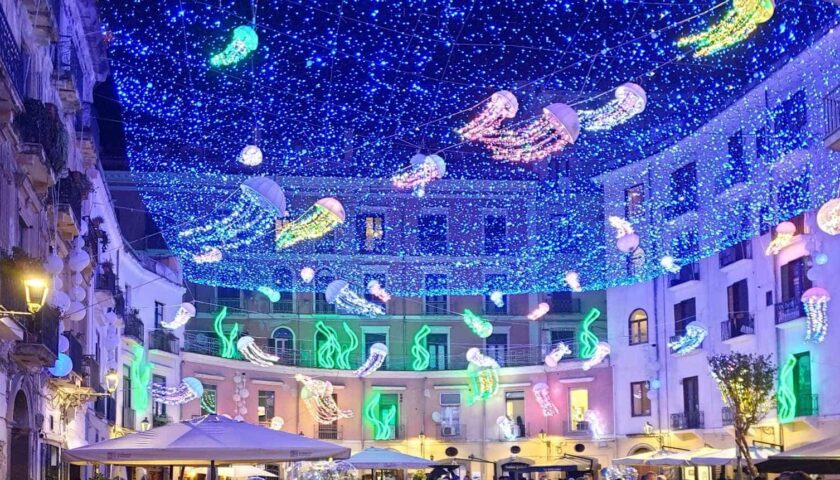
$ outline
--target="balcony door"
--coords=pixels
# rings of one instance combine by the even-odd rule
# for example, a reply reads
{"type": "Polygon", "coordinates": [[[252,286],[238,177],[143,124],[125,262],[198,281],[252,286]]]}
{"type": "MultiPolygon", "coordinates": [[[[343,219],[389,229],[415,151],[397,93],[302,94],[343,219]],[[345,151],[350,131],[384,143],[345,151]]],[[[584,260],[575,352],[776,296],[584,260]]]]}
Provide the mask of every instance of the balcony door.
{"type": "Polygon", "coordinates": [[[727,287],[727,294],[728,316],[730,332],[730,337],[735,337],[742,334],[752,333],[752,327],[749,316],[749,305],[748,284],[746,279],[742,279],[727,287]]]}
{"type": "Polygon", "coordinates": [[[798,300],[804,291],[812,287],[811,282],[807,277],[807,272],[808,268],[806,263],[807,257],[801,257],[782,266],[780,270],[781,290],[782,301],[798,300]]]}
{"type": "Polygon", "coordinates": [[[812,385],[811,370],[810,352],[804,352],[795,355],[796,363],[793,374],[794,386],[794,390],[796,397],[796,416],[806,416],[813,415],[814,406],[812,385]]]}
{"type": "Polygon", "coordinates": [[[699,419],[700,415],[699,398],[699,381],[697,376],[683,378],[683,388],[684,410],[686,425],[687,428],[698,428],[700,423],[699,419]]]}

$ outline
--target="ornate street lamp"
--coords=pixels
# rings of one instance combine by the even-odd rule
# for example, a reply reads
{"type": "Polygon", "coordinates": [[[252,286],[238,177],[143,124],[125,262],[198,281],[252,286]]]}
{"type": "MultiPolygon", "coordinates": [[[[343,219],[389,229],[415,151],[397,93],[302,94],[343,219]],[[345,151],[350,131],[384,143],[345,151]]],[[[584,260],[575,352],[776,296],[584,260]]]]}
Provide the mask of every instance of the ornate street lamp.
{"type": "Polygon", "coordinates": [[[148,431],[150,428],[150,423],[147,417],[146,417],[141,421],[140,426],[140,431],[143,432],[148,431]]]}
{"type": "Polygon", "coordinates": [[[27,309],[31,313],[37,313],[43,306],[46,300],[49,288],[46,282],[40,278],[29,278],[24,281],[27,309]]]}
{"type": "Polygon", "coordinates": [[[117,389],[119,381],[119,374],[116,369],[112,368],[107,371],[105,377],[106,389],[109,394],[114,394],[117,389]]]}

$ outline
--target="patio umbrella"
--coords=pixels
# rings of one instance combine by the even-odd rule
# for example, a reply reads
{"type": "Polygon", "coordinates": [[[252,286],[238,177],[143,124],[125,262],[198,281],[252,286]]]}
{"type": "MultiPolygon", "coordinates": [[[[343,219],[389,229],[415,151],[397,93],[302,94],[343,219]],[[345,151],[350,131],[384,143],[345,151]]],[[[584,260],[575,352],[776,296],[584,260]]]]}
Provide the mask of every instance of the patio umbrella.
{"type": "Polygon", "coordinates": [[[414,456],[402,453],[392,449],[370,447],[348,458],[346,462],[358,469],[418,469],[427,468],[433,466],[434,462],[421,457],[414,456]]]}
{"type": "Polygon", "coordinates": [[[767,460],[757,465],[760,472],[769,472],[776,473],[785,471],[798,470],[814,474],[826,474],[840,472],[840,436],[835,436],[826,439],[811,443],[769,456],[767,460]]]}
{"type": "Polygon", "coordinates": [[[678,453],[680,452],[676,450],[662,449],[664,450],[649,451],[643,452],[625,457],[616,458],[612,460],[612,464],[617,465],[645,465],[652,459],[660,458],[678,453]]]}
{"type": "Polygon", "coordinates": [[[690,451],[681,451],[655,456],[650,459],[645,463],[649,465],[666,466],[680,466],[689,465],[694,456],[702,455],[711,453],[717,450],[717,449],[706,447],[699,448],[701,449],[690,451]]]}
{"type": "MultiPolygon", "coordinates": [[[[221,467],[217,468],[218,476],[223,477],[238,478],[261,477],[278,477],[275,474],[251,465],[232,465],[228,467],[221,467]]],[[[191,469],[187,469],[188,473],[192,472],[192,474],[207,474],[207,467],[196,467],[191,469]]]]}
{"type": "Polygon", "coordinates": [[[208,415],[203,417],[171,424],[86,446],[64,451],[65,458],[73,463],[92,463],[126,465],[175,465],[198,466],[215,464],[248,463],[269,463],[287,461],[317,460],[331,458],[343,459],[349,456],[351,450],[334,444],[235,420],[220,415],[208,415]]]}
{"type": "MultiPolygon", "coordinates": [[[[736,454],[737,456],[736,448],[719,449],[703,454],[692,456],[691,463],[696,465],[715,466],[736,466],[737,462],[736,454]]],[[[766,460],[768,456],[778,453],[778,449],[766,447],[751,446],[749,449],[750,455],[755,465],[766,460]]]]}

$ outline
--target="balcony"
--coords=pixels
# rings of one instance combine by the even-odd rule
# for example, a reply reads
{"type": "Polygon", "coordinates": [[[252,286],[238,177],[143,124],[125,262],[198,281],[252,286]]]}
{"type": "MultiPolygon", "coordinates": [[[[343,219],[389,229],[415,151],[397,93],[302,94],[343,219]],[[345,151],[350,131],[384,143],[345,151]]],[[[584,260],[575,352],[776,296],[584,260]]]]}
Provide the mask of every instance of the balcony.
{"type": "Polygon", "coordinates": [[[700,429],[704,428],[704,415],[702,411],[694,411],[692,412],[671,414],[671,430],[681,430],[700,429]]]}
{"type": "Polygon", "coordinates": [[[335,424],[329,424],[325,425],[321,424],[316,424],[317,438],[323,440],[342,440],[343,438],[342,431],[341,427],[335,424]]]}
{"type": "Polygon", "coordinates": [[[145,338],[144,323],[135,315],[137,314],[131,311],[126,317],[123,335],[124,336],[134,339],[138,344],[144,344],[145,338]]]}
{"type": "Polygon", "coordinates": [[[668,275],[668,284],[671,288],[694,281],[698,281],[700,277],[699,265],[696,263],[692,263],[683,266],[678,273],[672,273],[668,275]]]}
{"type": "Polygon", "coordinates": [[[84,361],[84,349],[77,336],[69,332],[63,334],[68,341],[69,347],[67,354],[70,358],[73,364],[72,371],[81,378],[84,378],[85,372],[83,361],[84,361]]]}
{"type": "Polygon", "coordinates": [[[437,435],[437,439],[445,442],[459,440],[467,440],[467,428],[466,424],[456,424],[450,423],[444,424],[436,424],[437,435]]]}
{"type": "Polygon", "coordinates": [[[5,111],[22,109],[25,95],[25,72],[27,61],[22,50],[15,40],[14,36],[4,12],[0,8],[0,70],[0,106],[0,110],[5,111]]]}
{"type": "Polygon", "coordinates": [[[95,277],[95,281],[94,285],[96,290],[107,292],[114,296],[117,292],[117,277],[113,270],[103,268],[102,271],[98,272],[95,277]]]}
{"type": "Polygon", "coordinates": [[[825,147],[835,151],[840,151],[840,85],[823,97],[823,102],[825,114],[825,132],[824,143],[825,147]]]}
{"type": "Polygon", "coordinates": [[[746,239],[725,249],[719,253],[719,267],[722,269],[739,261],[748,259],[752,259],[752,243],[750,239],[746,239]]]}
{"type": "Polygon", "coordinates": [[[586,421],[574,421],[570,422],[564,421],[563,424],[563,435],[569,437],[587,437],[592,435],[590,423],[586,421]]]}
{"type": "Polygon", "coordinates": [[[775,324],[779,325],[794,321],[805,317],[805,311],[799,295],[796,295],[791,298],[778,303],[775,306],[775,324]]]}
{"type": "Polygon", "coordinates": [[[723,406],[721,412],[722,426],[730,426],[734,424],[734,414],[731,408],[727,406],[723,406]]]}
{"type": "Polygon", "coordinates": [[[78,56],[77,47],[70,37],[62,36],[58,42],[52,44],[53,73],[53,79],[58,90],[60,99],[66,110],[76,112],[82,108],[82,101],[84,97],[85,85],[85,79],[78,56]]]}
{"type": "Polygon", "coordinates": [[[180,350],[179,338],[169,331],[161,329],[150,330],[148,339],[149,345],[149,349],[153,350],[157,350],[177,355],[180,350]]]}
{"type": "Polygon", "coordinates": [[[59,315],[57,311],[46,305],[36,314],[17,317],[18,321],[23,328],[23,339],[14,345],[13,356],[17,362],[27,367],[34,368],[52,367],[55,363],[58,353],[58,325],[59,315]]]}
{"type": "Polygon", "coordinates": [[[26,8],[32,23],[36,30],[37,36],[44,44],[57,38],[61,19],[61,4],[60,0],[39,1],[40,0],[23,0],[22,4],[26,8]]]}
{"type": "Polygon", "coordinates": [[[748,312],[730,312],[728,315],[728,319],[723,321],[721,324],[721,340],[725,342],[725,341],[746,335],[752,335],[755,333],[754,316],[748,312]]]}
{"type": "Polygon", "coordinates": [[[68,159],[68,143],[67,132],[56,106],[35,99],[27,98],[24,102],[24,111],[14,117],[14,125],[23,143],[18,152],[18,164],[24,170],[33,186],[40,192],[45,193],[47,188],[55,184],[55,177],[65,170],[68,159]]]}
{"type": "Polygon", "coordinates": [[[94,165],[97,161],[100,141],[100,135],[98,125],[98,116],[95,108],[91,102],[83,102],[80,110],[76,113],[74,125],[77,138],[84,159],[94,165]]]}
{"type": "Polygon", "coordinates": [[[581,313],[581,302],[579,298],[572,298],[556,295],[552,295],[549,302],[550,304],[550,313],[556,314],[561,313],[574,314],[581,313]]]}
{"type": "Polygon", "coordinates": [[[116,421],[116,399],[111,396],[98,396],[95,401],[94,407],[95,415],[101,419],[105,419],[109,425],[115,425],[116,421]]]}
{"type": "Polygon", "coordinates": [[[796,394],[796,417],[815,416],[819,415],[819,409],[818,394],[796,394]]]}

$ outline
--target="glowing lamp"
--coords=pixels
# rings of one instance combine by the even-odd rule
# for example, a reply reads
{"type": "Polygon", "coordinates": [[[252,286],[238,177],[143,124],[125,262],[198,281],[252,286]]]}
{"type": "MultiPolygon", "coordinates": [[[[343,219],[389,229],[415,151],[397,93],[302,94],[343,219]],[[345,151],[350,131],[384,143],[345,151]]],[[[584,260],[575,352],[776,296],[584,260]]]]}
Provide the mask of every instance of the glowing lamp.
{"type": "Polygon", "coordinates": [[[144,417],[140,424],[140,432],[144,432],[149,430],[151,425],[147,417],[144,417]]]}
{"type": "Polygon", "coordinates": [[[43,279],[37,278],[30,278],[23,281],[24,282],[27,310],[31,313],[37,313],[43,307],[49,292],[49,288],[47,284],[43,279]]]}
{"type": "Polygon", "coordinates": [[[310,283],[314,278],[315,273],[313,269],[310,267],[305,267],[301,269],[300,274],[301,280],[305,283],[310,283]]]}
{"type": "Polygon", "coordinates": [[[828,303],[831,298],[829,293],[826,289],[819,287],[812,287],[804,292],[801,297],[807,320],[807,324],[806,341],[817,343],[821,343],[825,338],[829,321],[828,312],[828,303]]]}
{"type": "Polygon", "coordinates": [[[106,389],[110,395],[115,393],[118,387],[120,376],[116,369],[110,368],[107,372],[105,376],[106,389]]]}
{"type": "Polygon", "coordinates": [[[830,235],[836,235],[840,234],[840,198],[836,198],[828,201],[820,208],[817,214],[817,224],[821,230],[830,235]]]}
{"type": "Polygon", "coordinates": [[[241,151],[238,157],[238,161],[243,164],[247,166],[257,166],[261,164],[263,160],[263,154],[260,148],[256,145],[251,144],[244,147],[241,151]]]}

